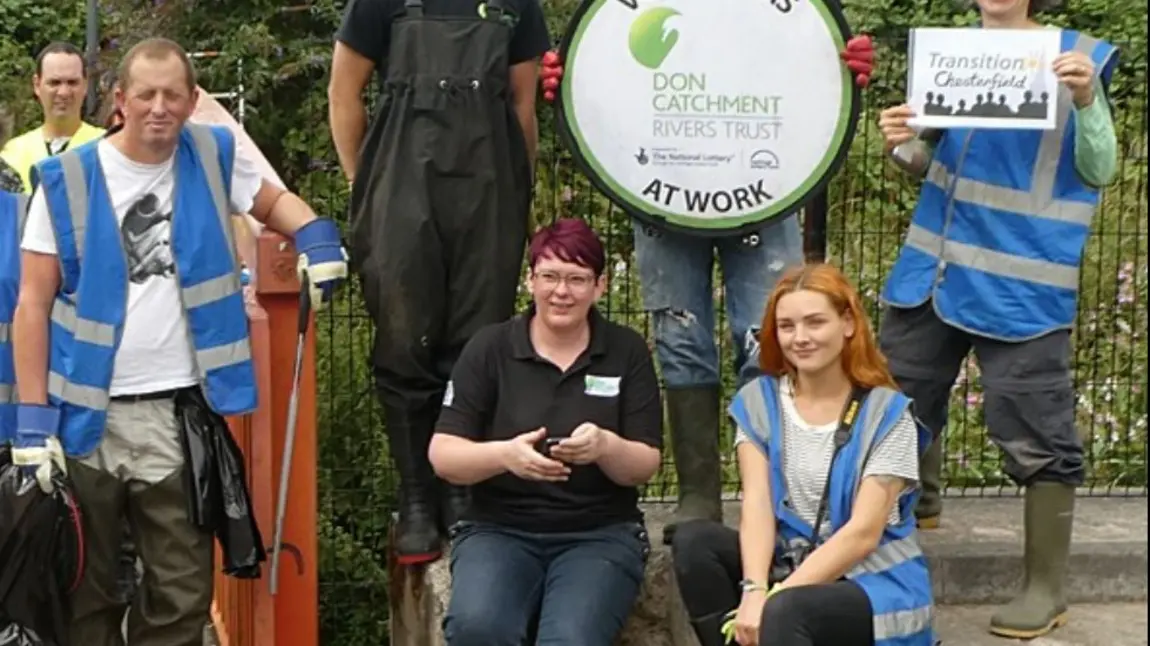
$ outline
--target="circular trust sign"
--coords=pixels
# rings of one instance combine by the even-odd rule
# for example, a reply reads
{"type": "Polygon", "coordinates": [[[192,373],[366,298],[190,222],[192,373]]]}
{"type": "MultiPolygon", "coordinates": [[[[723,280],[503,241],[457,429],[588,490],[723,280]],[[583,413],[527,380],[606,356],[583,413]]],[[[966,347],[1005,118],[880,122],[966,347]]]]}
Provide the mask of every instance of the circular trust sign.
{"type": "Polygon", "coordinates": [[[563,43],[564,77],[560,88],[559,127],[563,140],[593,184],[619,206],[655,224],[703,234],[728,234],[757,227],[770,218],[795,211],[836,172],[853,137],[860,99],[852,75],[839,58],[849,31],[835,0],[584,0],[572,21],[563,43]]]}

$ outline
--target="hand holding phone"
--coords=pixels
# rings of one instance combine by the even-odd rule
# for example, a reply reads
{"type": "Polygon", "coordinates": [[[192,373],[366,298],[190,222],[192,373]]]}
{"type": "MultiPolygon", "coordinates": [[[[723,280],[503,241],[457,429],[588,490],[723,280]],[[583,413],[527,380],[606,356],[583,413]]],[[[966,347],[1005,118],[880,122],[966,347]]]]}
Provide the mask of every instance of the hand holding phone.
{"type": "Polygon", "coordinates": [[[526,480],[560,482],[566,481],[570,473],[570,467],[549,457],[540,450],[541,446],[549,452],[545,427],[539,429],[522,434],[506,442],[502,460],[503,466],[508,472],[526,480]]]}

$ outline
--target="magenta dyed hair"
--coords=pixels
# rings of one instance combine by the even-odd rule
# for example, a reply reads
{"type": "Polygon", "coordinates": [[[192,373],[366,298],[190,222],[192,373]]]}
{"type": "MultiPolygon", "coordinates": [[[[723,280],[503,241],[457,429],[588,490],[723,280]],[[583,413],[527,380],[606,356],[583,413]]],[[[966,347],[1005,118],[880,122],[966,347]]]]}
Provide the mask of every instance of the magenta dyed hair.
{"type": "Polygon", "coordinates": [[[596,277],[602,276],[605,266],[605,252],[602,242],[588,224],[584,220],[573,218],[562,218],[549,225],[538,230],[531,238],[528,254],[530,266],[533,271],[540,259],[548,257],[579,265],[593,271],[596,277]]]}

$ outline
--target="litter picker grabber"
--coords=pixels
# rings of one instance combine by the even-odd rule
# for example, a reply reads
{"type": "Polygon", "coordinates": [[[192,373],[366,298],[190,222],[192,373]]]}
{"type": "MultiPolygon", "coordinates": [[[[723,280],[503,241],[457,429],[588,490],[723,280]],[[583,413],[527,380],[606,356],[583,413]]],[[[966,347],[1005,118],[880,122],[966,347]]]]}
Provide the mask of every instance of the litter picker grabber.
{"type": "Polygon", "coordinates": [[[294,368],[293,387],[290,397],[286,432],[281,467],[275,519],[275,529],[271,557],[270,592],[272,596],[277,595],[280,554],[283,547],[283,531],[292,461],[297,428],[301,376],[306,337],[309,324],[311,306],[309,278],[305,270],[300,277],[301,283],[298,326],[298,337],[294,368]]]}

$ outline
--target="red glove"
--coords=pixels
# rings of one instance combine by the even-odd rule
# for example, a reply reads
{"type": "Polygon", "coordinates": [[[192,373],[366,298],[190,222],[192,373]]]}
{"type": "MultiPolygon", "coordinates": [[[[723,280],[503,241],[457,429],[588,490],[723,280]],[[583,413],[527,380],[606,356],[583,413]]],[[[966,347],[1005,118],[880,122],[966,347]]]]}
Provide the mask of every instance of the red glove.
{"type": "Polygon", "coordinates": [[[541,85],[543,92],[544,100],[549,103],[553,101],[559,88],[563,73],[562,62],[557,52],[553,50],[545,53],[542,59],[542,64],[540,72],[541,85]]]}
{"type": "Polygon", "coordinates": [[[855,81],[859,88],[865,88],[869,83],[870,77],[874,69],[874,47],[870,37],[866,35],[852,37],[846,44],[846,48],[839,55],[850,71],[855,74],[855,81]]]}

